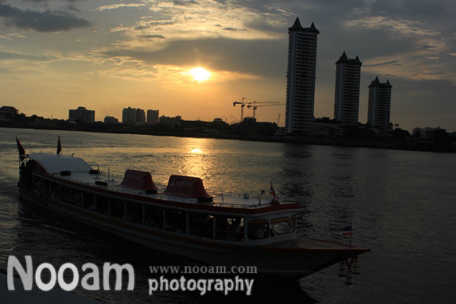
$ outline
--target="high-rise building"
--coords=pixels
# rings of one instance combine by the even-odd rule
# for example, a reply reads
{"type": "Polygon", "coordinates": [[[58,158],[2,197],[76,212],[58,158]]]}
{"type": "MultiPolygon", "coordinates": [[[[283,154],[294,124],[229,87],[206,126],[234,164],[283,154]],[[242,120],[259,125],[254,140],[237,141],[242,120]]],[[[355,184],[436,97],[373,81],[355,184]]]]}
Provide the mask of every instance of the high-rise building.
{"type": "Polygon", "coordinates": [[[285,127],[288,134],[294,133],[294,134],[308,131],[312,126],[314,118],[314,104],[315,90],[316,68],[317,42],[317,36],[319,32],[313,23],[307,28],[303,28],[298,17],[295,22],[288,30],[289,34],[288,57],[287,86],[285,127]]]}
{"type": "Polygon", "coordinates": [[[128,107],[129,108],[124,108],[122,114],[122,124],[132,125],[136,125],[145,124],[145,111],[142,109],[138,108],[134,108],[128,107]]]}
{"type": "Polygon", "coordinates": [[[369,86],[369,94],[368,117],[368,125],[378,129],[381,135],[387,135],[389,128],[390,120],[391,98],[391,91],[392,87],[388,79],[386,83],[380,83],[380,82],[377,76],[376,78],[369,86]]]}
{"type": "Polygon", "coordinates": [[[159,110],[148,110],[147,113],[147,124],[152,125],[157,124],[159,120],[159,110]]]}
{"type": "Polygon", "coordinates": [[[136,124],[139,125],[145,124],[146,120],[145,111],[142,109],[138,108],[137,110],[136,108],[136,124]]]}
{"type": "Polygon", "coordinates": [[[360,84],[360,78],[362,62],[359,59],[357,55],[355,59],[349,59],[344,51],[342,55],[336,63],[336,79],[335,96],[334,119],[344,124],[351,125],[358,125],[360,84]]]}
{"type": "Polygon", "coordinates": [[[78,109],[69,110],[69,121],[74,122],[78,120],[81,120],[86,123],[94,123],[95,119],[95,111],[93,110],[88,110],[84,107],[78,107],[78,109]]]}
{"type": "Polygon", "coordinates": [[[130,125],[134,125],[136,122],[136,110],[135,108],[127,107],[129,108],[124,108],[122,112],[122,124],[130,125]]]}

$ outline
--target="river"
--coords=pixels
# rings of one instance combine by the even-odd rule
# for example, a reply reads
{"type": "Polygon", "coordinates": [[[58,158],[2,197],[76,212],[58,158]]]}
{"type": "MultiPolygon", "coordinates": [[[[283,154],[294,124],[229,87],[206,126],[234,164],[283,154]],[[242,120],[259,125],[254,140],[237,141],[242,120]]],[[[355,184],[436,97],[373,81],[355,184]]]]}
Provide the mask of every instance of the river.
{"type": "Polygon", "coordinates": [[[120,134],[91,133],[45,130],[0,128],[0,250],[0,268],[6,269],[8,255],[20,256],[31,255],[35,264],[47,262],[57,266],[67,262],[78,264],[90,262],[101,266],[104,262],[131,263],[137,271],[137,283],[134,291],[87,291],[78,289],[76,293],[110,303],[207,303],[233,301],[232,297],[208,295],[201,296],[194,292],[162,292],[149,296],[147,282],[150,265],[174,265],[176,258],[148,252],[142,248],[67,221],[55,215],[44,214],[20,200],[17,192],[18,158],[15,135],[19,138],[27,152],[56,152],[57,139],[60,134],[64,154],[73,154],[84,159],[95,168],[121,177],[127,168],[150,171],[155,182],[166,183],[171,174],[199,176],[204,180],[205,187],[211,190],[255,194],[264,189],[268,193],[271,181],[282,199],[294,200],[306,207],[300,225],[300,233],[305,236],[339,242],[349,242],[342,237],[341,228],[352,221],[353,231],[352,244],[372,248],[372,251],[359,257],[360,275],[353,278],[354,285],[346,286],[345,281],[337,276],[338,264],[293,283],[273,282],[259,283],[251,297],[239,294],[233,295],[238,302],[262,300],[331,303],[453,303],[456,298],[456,238],[453,234],[456,230],[456,154],[292,144],[120,134]]]}

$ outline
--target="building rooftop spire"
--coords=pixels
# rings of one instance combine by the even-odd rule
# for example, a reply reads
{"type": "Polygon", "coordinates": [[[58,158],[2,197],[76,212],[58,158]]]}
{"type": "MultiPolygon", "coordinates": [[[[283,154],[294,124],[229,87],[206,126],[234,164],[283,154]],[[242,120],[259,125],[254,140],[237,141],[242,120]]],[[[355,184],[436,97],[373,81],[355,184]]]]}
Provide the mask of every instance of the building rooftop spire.
{"type": "Polygon", "coordinates": [[[316,29],[316,28],[313,22],[312,22],[311,26],[307,28],[303,28],[299,19],[299,17],[297,17],[292,27],[289,28],[289,31],[299,31],[310,32],[318,34],[320,33],[318,29],[316,29]]]}
{"type": "Polygon", "coordinates": [[[318,31],[315,26],[313,22],[312,23],[310,27],[310,29],[314,31],[318,31]]]}
{"type": "Polygon", "coordinates": [[[302,26],[300,22],[299,17],[297,17],[293,26],[294,27],[301,27],[302,29],[302,26]]]}
{"type": "Polygon", "coordinates": [[[369,86],[369,87],[374,86],[381,87],[385,87],[392,88],[392,86],[389,81],[388,79],[386,82],[387,83],[381,83],[379,80],[378,76],[374,79],[376,80],[373,80],[369,86]]]}
{"type": "Polygon", "coordinates": [[[345,63],[359,65],[360,65],[361,67],[362,63],[357,55],[355,59],[349,59],[345,51],[344,51],[342,55],[340,57],[336,63],[336,65],[341,63],[345,63]]]}

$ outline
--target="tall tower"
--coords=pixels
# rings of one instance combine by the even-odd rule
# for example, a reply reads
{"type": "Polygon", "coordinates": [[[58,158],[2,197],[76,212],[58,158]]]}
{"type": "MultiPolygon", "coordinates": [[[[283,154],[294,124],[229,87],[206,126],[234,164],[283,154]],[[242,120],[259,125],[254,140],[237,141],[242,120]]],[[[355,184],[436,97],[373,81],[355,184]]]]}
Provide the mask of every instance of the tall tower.
{"type": "Polygon", "coordinates": [[[288,59],[287,84],[286,111],[285,127],[288,134],[307,131],[311,128],[314,118],[314,105],[316,70],[317,40],[317,36],[319,32],[312,23],[309,28],[303,28],[298,17],[295,22],[288,30],[289,34],[288,59]]]}
{"type": "Polygon", "coordinates": [[[391,91],[392,87],[388,79],[386,83],[380,83],[380,82],[377,76],[376,78],[369,86],[369,94],[368,117],[368,123],[371,127],[378,128],[381,135],[387,135],[389,128],[390,119],[391,99],[391,91]]]}
{"type": "Polygon", "coordinates": [[[358,125],[359,104],[360,82],[360,78],[362,62],[359,59],[357,55],[355,59],[349,59],[344,51],[342,55],[336,63],[336,79],[335,96],[334,119],[344,124],[351,125],[358,125]]]}

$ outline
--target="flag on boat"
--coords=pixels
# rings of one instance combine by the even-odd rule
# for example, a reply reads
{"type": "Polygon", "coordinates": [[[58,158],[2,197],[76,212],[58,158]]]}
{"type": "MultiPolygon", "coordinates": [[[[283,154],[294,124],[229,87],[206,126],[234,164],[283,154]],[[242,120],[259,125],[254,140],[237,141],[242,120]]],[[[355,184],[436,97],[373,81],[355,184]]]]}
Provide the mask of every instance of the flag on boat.
{"type": "Polygon", "coordinates": [[[352,234],[353,229],[352,228],[352,223],[350,222],[347,226],[343,228],[343,236],[351,236],[352,234]]]}
{"type": "Polygon", "coordinates": [[[19,154],[19,157],[21,161],[25,159],[25,150],[18,139],[16,135],[17,146],[19,154]]]}
{"type": "Polygon", "coordinates": [[[273,189],[273,185],[271,181],[270,193],[273,197],[274,201],[275,200],[277,199],[274,188],[273,189]]]}
{"type": "Polygon", "coordinates": [[[57,154],[60,154],[62,150],[61,145],[60,136],[59,134],[58,141],[57,150],[57,154]]]}

